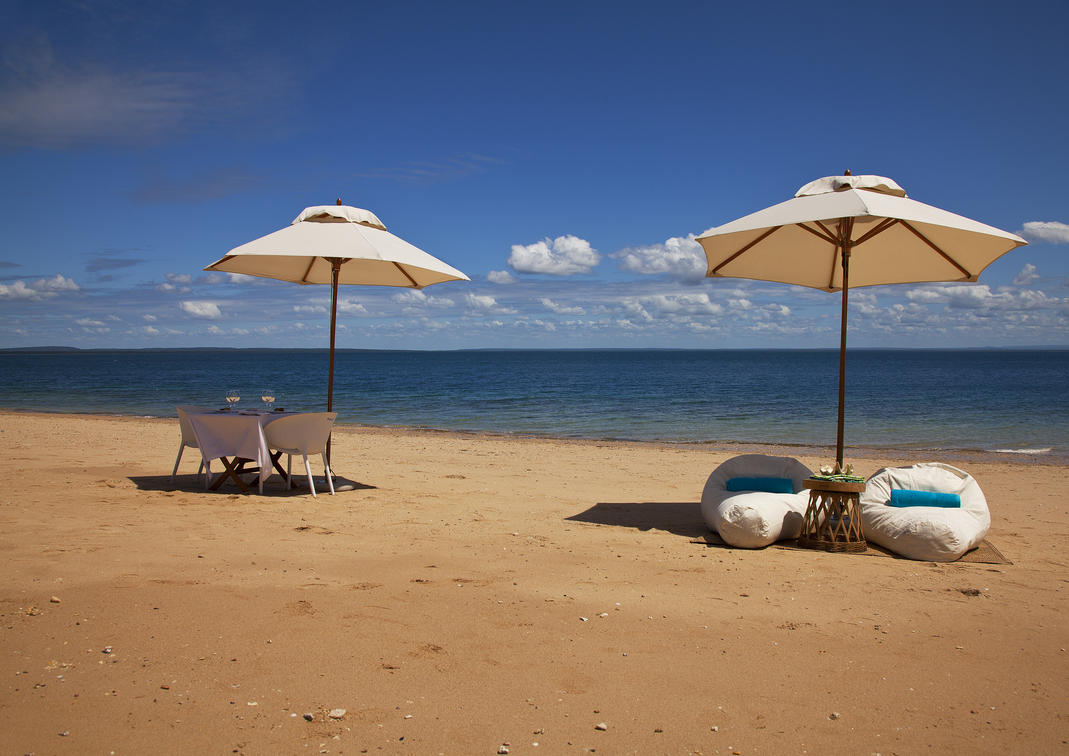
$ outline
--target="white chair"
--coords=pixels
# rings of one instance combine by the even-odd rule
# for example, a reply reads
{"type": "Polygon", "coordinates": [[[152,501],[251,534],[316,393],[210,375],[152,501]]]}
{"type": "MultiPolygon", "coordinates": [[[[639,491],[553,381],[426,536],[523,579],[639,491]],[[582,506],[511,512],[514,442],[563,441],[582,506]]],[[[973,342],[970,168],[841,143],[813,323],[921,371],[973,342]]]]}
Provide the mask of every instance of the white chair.
{"type": "Polygon", "coordinates": [[[801,483],[812,474],[807,467],[794,458],[752,454],[735,456],[721,464],[708,478],[701,497],[701,511],[706,524],[729,545],[744,548],[759,548],[767,546],[778,540],[798,538],[810,496],[801,483]]]}
{"type": "Polygon", "coordinates": [[[292,457],[297,454],[302,455],[311,493],[316,498],[316,492],[308,457],[318,453],[322,459],[330,493],[334,495],[332,476],[326,456],[326,448],[337,413],[329,413],[304,413],[275,419],[264,426],[264,432],[269,450],[282,452],[288,455],[287,468],[287,490],[292,486],[292,457]]]}
{"type": "Polygon", "coordinates": [[[989,531],[991,519],[985,496],[973,477],[960,469],[941,463],[920,463],[906,467],[881,469],[870,477],[860,498],[860,506],[863,529],[866,539],[907,558],[928,561],[953,561],[981,543],[989,531]],[[957,495],[960,505],[947,507],[935,506],[892,506],[890,502],[894,490],[957,495]]]}
{"type": "MultiPolygon", "coordinates": [[[[181,434],[181,441],[170,481],[174,483],[185,447],[200,449],[191,423],[188,417],[188,413],[211,412],[213,408],[190,406],[176,407],[177,410],[181,434]]],[[[210,480],[210,469],[202,458],[198,470],[199,475],[203,469],[205,475],[205,486],[210,480]]]]}

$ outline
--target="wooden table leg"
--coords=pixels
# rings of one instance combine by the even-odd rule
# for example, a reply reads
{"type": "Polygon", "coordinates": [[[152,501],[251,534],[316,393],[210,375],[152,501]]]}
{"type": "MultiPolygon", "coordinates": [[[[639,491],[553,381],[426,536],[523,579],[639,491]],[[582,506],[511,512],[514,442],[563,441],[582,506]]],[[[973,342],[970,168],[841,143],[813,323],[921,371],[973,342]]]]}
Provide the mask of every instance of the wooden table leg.
{"type": "MultiPolygon", "coordinates": [[[[218,458],[223,463],[225,470],[219,474],[210,487],[210,490],[218,490],[226,479],[232,479],[241,489],[244,493],[251,493],[250,489],[240,477],[240,473],[249,473],[253,471],[244,468],[245,464],[251,460],[236,457],[231,460],[225,457],[218,458]]],[[[256,468],[257,473],[260,468],[256,468]]]]}
{"type": "Polygon", "coordinates": [[[281,476],[288,485],[289,475],[280,463],[280,460],[284,452],[280,451],[270,453],[271,462],[274,468],[281,476]]]}

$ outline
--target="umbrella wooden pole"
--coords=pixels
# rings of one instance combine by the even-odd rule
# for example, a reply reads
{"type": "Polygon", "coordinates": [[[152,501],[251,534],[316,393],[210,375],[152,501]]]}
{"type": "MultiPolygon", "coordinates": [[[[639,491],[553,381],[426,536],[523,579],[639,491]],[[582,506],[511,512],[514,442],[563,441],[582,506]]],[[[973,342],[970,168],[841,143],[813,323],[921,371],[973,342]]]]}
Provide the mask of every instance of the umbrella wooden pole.
{"type": "Polygon", "coordinates": [[[332,259],[332,288],[331,321],[329,347],[328,397],[327,406],[327,412],[332,411],[332,405],[334,374],[335,348],[335,341],[337,310],[337,295],[341,261],[337,259],[332,259]]]}
{"type": "Polygon", "coordinates": [[[843,277],[842,284],[842,302],[840,348],[838,406],[836,460],[837,471],[842,471],[844,467],[844,430],[845,408],[845,379],[849,280],[849,266],[852,244],[851,240],[853,220],[848,218],[841,223],[840,232],[842,257],[841,261],[843,277]]]}
{"type": "MultiPolygon", "coordinates": [[[[342,260],[338,258],[332,258],[330,261],[332,265],[331,283],[332,287],[331,320],[330,334],[327,411],[331,413],[332,407],[335,361],[335,342],[337,311],[337,300],[338,284],[342,260]]],[[[331,437],[327,437],[326,458],[329,467],[331,464],[331,437]]]]}

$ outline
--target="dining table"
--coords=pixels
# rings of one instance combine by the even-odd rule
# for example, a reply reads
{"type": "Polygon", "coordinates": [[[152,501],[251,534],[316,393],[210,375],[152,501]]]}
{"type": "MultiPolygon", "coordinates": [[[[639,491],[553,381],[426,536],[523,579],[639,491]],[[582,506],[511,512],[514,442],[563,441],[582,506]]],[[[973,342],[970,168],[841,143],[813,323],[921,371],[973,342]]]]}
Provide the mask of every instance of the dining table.
{"type": "Polygon", "coordinates": [[[247,494],[251,490],[241,476],[256,473],[259,491],[263,491],[263,484],[275,470],[286,480],[288,476],[280,461],[283,452],[272,452],[267,444],[264,428],[273,421],[300,413],[280,411],[223,409],[214,411],[189,412],[188,417],[205,463],[218,458],[225,468],[209,485],[209,490],[218,490],[227,480],[231,480],[247,494]]]}

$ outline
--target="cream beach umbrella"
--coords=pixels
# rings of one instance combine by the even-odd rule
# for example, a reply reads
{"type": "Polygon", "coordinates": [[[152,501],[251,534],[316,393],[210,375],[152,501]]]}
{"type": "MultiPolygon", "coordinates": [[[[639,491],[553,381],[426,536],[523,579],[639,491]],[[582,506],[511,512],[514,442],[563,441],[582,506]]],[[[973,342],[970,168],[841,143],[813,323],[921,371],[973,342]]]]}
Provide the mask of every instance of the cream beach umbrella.
{"type": "Polygon", "coordinates": [[[842,468],[848,289],[887,284],[947,281],[975,282],[986,267],[1010,250],[1028,243],[1019,236],[907,198],[905,191],[890,178],[868,175],[847,175],[822,178],[801,187],[794,198],[707,231],[697,238],[706,253],[708,277],[731,277],[788,283],[842,294],[837,449],[837,465],[842,468]]]}
{"type": "Polygon", "coordinates": [[[305,284],[325,284],[331,286],[331,316],[327,411],[332,411],[338,285],[343,284],[390,286],[420,289],[432,284],[457,280],[470,280],[465,274],[389,232],[381,221],[370,211],[341,204],[339,199],[336,205],[307,207],[286,227],[233,249],[224,257],[208,266],[203,270],[244,274],[305,284]]]}

